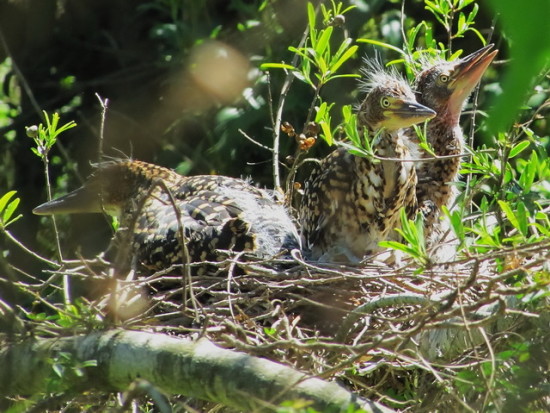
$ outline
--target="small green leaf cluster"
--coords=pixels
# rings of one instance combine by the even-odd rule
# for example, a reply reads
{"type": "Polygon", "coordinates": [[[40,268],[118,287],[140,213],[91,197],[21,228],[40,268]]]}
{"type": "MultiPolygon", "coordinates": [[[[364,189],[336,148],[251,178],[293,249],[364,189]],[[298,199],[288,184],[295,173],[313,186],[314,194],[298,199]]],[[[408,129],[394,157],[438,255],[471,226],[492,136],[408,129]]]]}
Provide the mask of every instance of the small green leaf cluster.
{"type": "Polygon", "coordinates": [[[541,242],[548,239],[550,235],[550,222],[548,215],[550,189],[547,184],[550,177],[550,160],[544,150],[533,150],[525,156],[535,139],[531,133],[526,139],[515,139],[512,134],[500,133],[497,138],[497,151],[476,151],[472,153],[471,161],[463,164],[462,172],[472,174],[471,186],[481,198],[477,206],[481,217],[473,222],[471,227],[465,227],[462,219],[465,213],[450,214],[455,232],[463,242],[468,231],[476,237],[475,250],[479,252],[510,246],[541,242]]]}
{"type": "Polygon", "coordinates": [[[20,200],[19,198],[11,199],[16,193],[16,191],[9,191],[0,198],[0,231],[2,231],[10,225],[15,222],[23,216],[20,214],[14,217],[13,216],[19,204],[20,200]]]}
{"type": "Polygon", "coordinates": [[[51,149],[55,144],[59,135],[67,130],[76,126],[75,122],[71,121],[63,125],[59,126],[60,117],[58,113],[54,113],[51,117],[51,119],[45,110],[43,113],[46,124],[45,126],[41,123],[37,126],[34,125],[26,128],[27,135],[32,138],[36,145],[36,147],[31,148],[33,153],[42,159],[46,159],[51,149]]]}
{"type": "Polygon", "coordinates": [[[74,357],[71,353],[63,352],[58,352],[56,358],[48,360],[52,366],[53,374],[48,381],[47,390],[50,393],[58,393],[74,388],[75,380],[79,380],[84,378],[86,373],[85,370],[90,367],[97,367],[97,360],[92,360],[80,361],[74,357]]]}
{"type": "Polygon", "coordinates": [[[409,219],[404,208],[401,208],[400,215],[401,228],[396,228],[396,230],[405,242],[393,241],[383,241],[379,243],[380,246],[401,251],[412,257],[419,266],[418,272],[421,272],[430,262],[429,257],[426,250],[426,246],[424,234],[424,220],[422,214],[418,213],[415,220],[409,219]]]}
{"type": "Polygon", "coordinates": [[[431,12],[438,22],[444,26],[452,39],[463,37],[465,33],[470,31],[476,34],[481,41],[485,42],[484,38],[480,32],[473,26],[477,14],[479,10],[479,5],[473,0],[432,0],[434,1],[425,0],[426,9],[431,12]],[[453,30],[453,21],[457,12],[458,12],[458,20],[456,30],[453,30]],[[469,4],[473,3],[473,8],[466,14],[464,10],[469,4]]]}
{"type": "MultiPolygon", "coordinates": [[[[298,67],[287,64],[277,63],[266,63],[259,66],[263,70],[272,68],[289,69],[300,80],[311,86],[314,90],[318,90],[332,80],[345,77],[357,77],[357,75],[351,74],[336,74],[341,66],[355,54],[358,48],[356,45],[352,45],[353,41],[351,38],[345,38],[340,44],[336,52],[332,52],[331,43],[334,31],[334,25],[329,25],[322,29],[317,29],[316,13],[312,3],[308,3],[309,35],[305,47],[289,47],[289,50],[302,58],[298,67]]],[[[352,6],[342,10],[342,2],[336,5],[333,1],[334,11],[330,12],[323,6],[323,10],[325,18],[325,25],[334,20],[334,13],[339,12],[337,16],[341,16],[353,8],[352,6]]]]}
{"type": "Polygon", "coordinates": [[[102,328],[104,320],[98,311],[85,300],[79,298],[74,300],[74,304],[67,304],[61,309],[56,307],[54,315],[43,312],[32,312],[26,313],[26,317],[37,325],[42,331],[54,334],[54,332],[62,330],[76,332],[97,328],[102,328]]]}

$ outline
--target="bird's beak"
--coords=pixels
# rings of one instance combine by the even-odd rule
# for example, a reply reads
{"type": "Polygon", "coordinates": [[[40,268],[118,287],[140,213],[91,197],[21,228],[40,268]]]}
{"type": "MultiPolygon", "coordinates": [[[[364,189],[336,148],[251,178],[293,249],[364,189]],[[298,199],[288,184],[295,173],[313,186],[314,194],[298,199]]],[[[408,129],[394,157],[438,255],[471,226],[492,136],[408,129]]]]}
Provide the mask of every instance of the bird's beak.
{"type": "Polygon", "coordinates": [[[63,196],[40,205],[33,209],[33,213],[37,215],[49,215],[75,213],[96,213],[102,211],[98,194],[97,192],[86,186],[83,186],[63,196]]]}
{"type": "Polygon", "coordinates": [[[498,52],[498,50],[491,51],[494,45],[490,44],[486,46],[458,61],[453,69],[452,78],[449,86],[452,91],[449,101],[449,106],[452,113],[460,113],[464,102],[471,92],[479,82],[484,73],[498,52]]]}
{"type": "Polygon", "coordinates": [[[389,109],[390,116],[393,120],[394,129],[406,128],[432,118],[436,115],[435,111],[412,100],[399,100],[393,103],[395,104],[389,109]]]}

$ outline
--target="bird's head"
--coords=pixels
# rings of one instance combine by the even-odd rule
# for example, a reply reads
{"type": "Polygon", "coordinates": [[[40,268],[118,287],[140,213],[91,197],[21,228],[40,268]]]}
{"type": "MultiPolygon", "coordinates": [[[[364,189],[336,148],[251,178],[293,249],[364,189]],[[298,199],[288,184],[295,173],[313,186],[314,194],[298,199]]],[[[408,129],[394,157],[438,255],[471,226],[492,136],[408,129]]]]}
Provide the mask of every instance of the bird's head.
{"type": "Polygon", "coordinates": [[[396,73],[384,71],[376,61],[366,61],[366,66],[363,71],[366,75],[368,80],[364,84],[363,90],[368,92],[359,109],[358,116],[359,122],[373,131],[384,129],[391,132],[402,128],[406,128],[434,117],[436,113],[431,109],[418,103],[412,90],[407,82],[396,73]]]}
{"type": "Polygon", "coordinates": [[[464,103],[472,91],[479,82],[483,74],[499,50],[491,51],[494,44],[490,44],[463,58],[451,62],[441,61],[432,65],[418,74],[416,81],[416,91],[418,101],[435,110],[438,114],[447,113],[454,119],[458,119],[464,103]]]}
{"type": "Polygon", "coordinates": [[[65,195],[40,205],[33,209],[33,213],[39,215],[46,215],[80,213],[96,213],[105,212],[111,215],[119,215],[129,202],[137,202],[140,195],[145,195],[155,177],[167,179],[174,173],[164,168],[138,161],[126,160],[122,161],[104,162],[98,164],[94,172],[81,187],[65,195]]]}

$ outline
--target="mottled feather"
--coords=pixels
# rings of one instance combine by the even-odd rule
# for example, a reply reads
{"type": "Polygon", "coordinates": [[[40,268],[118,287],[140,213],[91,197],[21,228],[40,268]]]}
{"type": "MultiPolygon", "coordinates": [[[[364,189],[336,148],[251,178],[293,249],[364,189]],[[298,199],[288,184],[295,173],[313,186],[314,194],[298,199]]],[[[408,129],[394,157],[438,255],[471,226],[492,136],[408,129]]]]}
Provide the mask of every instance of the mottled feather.
{"type": "Polygon", "coordinates": [[[163,167],[139,161],[129,161],[101,163],[83,187],[65,196],[37,207],[34,212],[40,214],[92,212],[106,211],[120,217],[120,231],[131,231],[135,263],[152,270],[162,269],[183,262],[183,244],[178,230],[183,227],[190,262],[219,260],[221,249],[236,252],[247,251],[259,257],[268,258],[288,250],[300,247],[299,238],[294,224],[283,206],[278,203],[266,192],[241,179],[210,175],[185,177],[163,167]],[[169,191],[173,197],[177,211],[171,201],[169,191]]]}
{"type": "Polygon", "coordinates": [[[367,128],[372,136],[377,135],[372,145],[376,156],[392,160],[383,160],[353,155],[344,148],[338,148],[321,161],[305,182],[304,192],[299,211],[303,246],[309,258],[324,261],[360,261],[366,256],[379,250],[378,242],[385,240],[398,223],[399,210],[402,206],[415,210],[416,200],[415,192],[416,176],[412,163],[399,161],[409,158],[408,148],[403,142],[401,129],[432,117],[435,113],[417,103],[410,86],[396,74],[385,72],[378,64],[368,61],[366,70],[368,77],[362,88],[368,94],[359,109],[358,116],[359,123],[367,128]]]}

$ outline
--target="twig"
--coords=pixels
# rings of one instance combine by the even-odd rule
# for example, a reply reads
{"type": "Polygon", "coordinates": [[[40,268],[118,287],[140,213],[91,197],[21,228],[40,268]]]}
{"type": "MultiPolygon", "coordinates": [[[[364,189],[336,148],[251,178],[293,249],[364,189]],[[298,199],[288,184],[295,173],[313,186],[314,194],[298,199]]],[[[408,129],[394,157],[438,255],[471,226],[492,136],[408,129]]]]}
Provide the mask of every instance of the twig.
{"type": "MultiPolygon", "coordinates": [[[[479,94],[481,87],[481,82],[475,87],[474,94],[472,100],[472,111],[470,129],[468,136],[468,147],[473,148],[474,143],[475,123],[478,105],[478,100],[479,94]]],[[[487,43],[490,43],[494,30],[497,18],[497,16],[495,16],[492,21],[491,28],[489,35],[487,39],[487,43]]],[[[471,174],[467,174],[466,181],[466,188],[465,192],[467,197],[470,195],[471,174]]],[[[469,206],[469,212],[472,213],[473,206],[474,205],[470,202],[465,204],[469,206]]]]}
{"type": "Polygon", "coordinates": [[[273,153],[274,151],[274,149],[264,145],[259,142],[255,140],[247,134],[241,129],[239,127],[238,131],[248,140],[261,148],[269,151],[273,153]]]}
{"type": "Polygon", "coordinates": [[[183,279],[183,294],[184,306],[181,308],[185,309],[186,297],[188,291],[195,313],[196,321],[198,321],[198,310],[200,305],[196,299],[192,286],[192,280],[190,266],[190,257],[186,242],[184,225],[182,219],[181,211],[177,205],[174,197],[171,191],[163,180],[157,180],[153,183],[160,186],[168,196],[178,222],[178,234],[181,247],[182,261],[183,269],[182,273],[183,279]]]}
{"type": "MultiPolygon", "coordinates": [[[[422,158],[399,158],[383,157],[373,154],[372,157],[376,159],[384,161],[407,162],[434,162],[447,159],[460,158],[467,157],[471,157],[474,155],[470,153],[461,153],[463,154],[447,155],[438,155],[430,157],[422,158]]],[[[493,153],[496,151],[493,149],[487,149],[478,151],[476,152],[480,153],[493,153]]]]}
{"type": "Polygon", "coordinates": [[[335,338],[337,342],[344,342],[349,332],[355,323],[364,315],[371,313],[380,308],[389,307],[411,305],[430,305],[437,304],[437,302],[425,296],[417,294],[399,294],[401,295],[384,296],[370,301],[356,308],[344,319],[340,328],[337,333],[335,338]]]}
{"type": "Polygon", "coordinates": [[[98,162],[101,162],[103,158],[103,149],[104,135],[105,121],[109,103],[109,99],[107,98],[103,100],[97,92],[95,95],[99,101],[102,108],[100,127],[99,135],[98,148],[98,162]]]}
{"type": "MultiPolygon", "coordinates": [[[[292,72],[288,72],[280,92],[280,96],[274,120],[273,129],[273,163],[274,185],[274,190],[281,190],[281,184],[279,170],[279,154],[280,138],[282,119],[282,114],[288,93],[291,85],[294,79],[294,76],[292,72]]],[[[302,48],[306,41],[309,34],[309,27],[306,28],[298,46],[298,48],[302,48]]],[[[291,63],[292,67],[296,67],[299,59],[299,55],[295,54],[291,63]]]]}
{"type": "Polygon", "coordinates": [[[53,267],[55,267],[59,268],[60,264],[56,262],[47,259],[41,256],[28,248],[12,235],[9,231],[5,230],[1,231],[7,236],[10,241],[11,241],[21,249],[28,254],[32,256],[38,260],[43,262],[53,267]]]}
{"type": "Polygon", "coordinates": [[[479,331],[483,338],[486,344],[487,350],[488,350],[491,363],[491,366],[489,378],[487,380],[486,373],[486,369],[481,365],[479,369],[481,374],[486,381],[486,385],[487,391],[484,398],[483,403],[483,411],[487,408],[489,397],[492,401],[492,405],[499,413],[503,411],[502,410],[499,404],[499,397],[495,395],[494,386],[496,371],[496,359],[492,345],[487,334],[483,328],[479,326],[479,331]]]}

